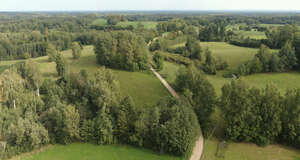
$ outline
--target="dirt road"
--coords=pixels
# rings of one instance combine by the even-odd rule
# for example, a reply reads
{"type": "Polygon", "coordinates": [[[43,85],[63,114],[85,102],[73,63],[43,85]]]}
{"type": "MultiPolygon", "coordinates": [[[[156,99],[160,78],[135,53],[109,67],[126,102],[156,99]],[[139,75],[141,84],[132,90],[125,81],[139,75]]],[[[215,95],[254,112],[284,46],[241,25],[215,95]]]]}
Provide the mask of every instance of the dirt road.
{"type": "Polygon", "coordinates": [[[168,90],[171,94],[173,97],[178,98],[180,97],[178,95],[173,88],[167,83],[165,79],[162,78],[160,74],[155,71],[151,66],[150,69],[162,83],[168,90]]]}
{"type": "MultiPolygon", "coordinates": [[[[201,131],[200,134],[200,135],[198,139],[195,144],[192,154],[190,158],[190,160],[200,160],[202,155],[204,143],[204,141],[203,136],[201,131]]],[[[179,99],[179,96],[178,95],[172,87],[168,84],[164,78],[162,78],[160,74],[155,71],[151,66],[150,69],[161,82],[168,90],[172,96],[179,99]]]]}

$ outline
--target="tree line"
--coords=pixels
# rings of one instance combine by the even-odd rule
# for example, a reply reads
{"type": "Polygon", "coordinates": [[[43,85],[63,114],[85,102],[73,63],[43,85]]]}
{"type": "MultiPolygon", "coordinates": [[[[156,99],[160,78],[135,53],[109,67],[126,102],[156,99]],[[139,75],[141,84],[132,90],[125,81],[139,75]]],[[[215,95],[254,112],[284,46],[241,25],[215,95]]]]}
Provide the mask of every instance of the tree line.
{"type": "Polygon", "coordinates": [[[264,88],[260,88],[250,87],[241,80],[233,80],[230,84],[225,84],[222,88],[222,93],[219,99],[216,95],[214,88],[201,72],[194,67],[191,67],[187,69],[181,69],[177,77],[174,85],[176,90],[183,95],[184,99],[192,105],[204,134],[206,137],[211,134],[215,125],[210,117],[218,106],[222,111],[221,116],[224,126],[224,134],[222,138],[237,142],[252,142],[261,145],[266,145],[274,143],[279,143],[293,146],[299,149],[300,145],[300,121],[299,116],[300,112],[299,103],[300,93],[299,89],[287,90],[286,94],[282,95],[274,85],[268,85],[264,88]]]}
{"type": "MultiPolygon", "coordinates": [[[[17,154],[37,149],[48,144],[67,144],[75,142],[85,142],[94,143],[99,145],[108,144],[128,144],[140,147],[148,148],[161,153],[168,153],[180,156],[188,156],[192,149],[196,140],[199,135],[200,129],[197,117],[189,103],[171,98],[163,99],[155,105],[151,107],[146,107],[136,106],[129,96],[125,97],[121,96],[119,84],[111,70],[103,68],[99,69],[94,75],[90,75],[86,70],[82,70],[78,73],[73,73],[68,71],[68,64],[61,54],[57,54],[55,58],[56,68],[59,76],[57,80],[45,78],[43,78],[39,69],[39,64],[31,60],[17,64],[2,73],[0,80],[0,107],[0,140],[6,142],[6,145],[0,147],[1,158],[8,158],[17,154]]],[[[78,45],[74,44],[74,50],[78,45]]]]}

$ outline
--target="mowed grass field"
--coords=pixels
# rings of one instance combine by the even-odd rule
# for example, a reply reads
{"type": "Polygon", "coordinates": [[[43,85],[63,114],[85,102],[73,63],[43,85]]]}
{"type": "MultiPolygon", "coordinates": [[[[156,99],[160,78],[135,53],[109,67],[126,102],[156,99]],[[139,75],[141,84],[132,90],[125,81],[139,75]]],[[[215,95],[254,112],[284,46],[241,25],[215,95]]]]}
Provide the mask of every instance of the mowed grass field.
{"type": "Polygon", "coordinates": [[[75,143],[76,144],[65,145],[67,146],[61,145],[57,145],[51,146],[44,150],[38,153],[29,154],[18,156],[10,160],[181,160],[181,158],[168,155],[162,155],[153,152],[149,150],[143,149],[122,145],[99,145],[101,146],[91,144],[87,144],[75,143]]]}
{"type": "MultiPolygon", "coordinates": [[[[131,72],[119,70],[112,70],[119,81],[122,95],[126,96],[130,95],[137,106],[141,107],[145,107],[149,106],[154,105],[162,98],[170,95],[169,93],[157,78],[150,72],[131,72]]],[[[82,52],[82,57],[78,60],[73,60],[71,50],[63,51],[62,53],[69,63],[69,68],[71,72],[80,72],[81,69],[86,69],[90,75],[94,74],[97,70],[101,66],[97,64],[96,57],[93,50],[93,46],[85,46],[82,52]]],[[[32,59],[40,64],[40,69],[42,73],[45,78],[57,78],[56,65],[54,62],[48,62],[48,57],[39,57],[39,58],[32,59]]],[[[0,61],[0,67],[6,67],[12,64],[23,61],[21,59],[16,61],[0,61]]]]}

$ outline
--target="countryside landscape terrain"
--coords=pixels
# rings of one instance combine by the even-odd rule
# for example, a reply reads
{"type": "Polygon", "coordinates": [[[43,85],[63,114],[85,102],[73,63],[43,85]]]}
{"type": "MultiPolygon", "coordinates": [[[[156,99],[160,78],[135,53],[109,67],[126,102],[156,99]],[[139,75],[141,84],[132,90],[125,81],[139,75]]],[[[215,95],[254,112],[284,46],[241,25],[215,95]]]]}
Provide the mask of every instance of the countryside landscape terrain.
{"type": "Polygon", "coordinates": [[[145,160],[300,160],[300,13],[238,12],[132,12],[117,12],[30,12],[22,13],[16,12],[0,13],[0,158],[12,160],[145,160]]]}

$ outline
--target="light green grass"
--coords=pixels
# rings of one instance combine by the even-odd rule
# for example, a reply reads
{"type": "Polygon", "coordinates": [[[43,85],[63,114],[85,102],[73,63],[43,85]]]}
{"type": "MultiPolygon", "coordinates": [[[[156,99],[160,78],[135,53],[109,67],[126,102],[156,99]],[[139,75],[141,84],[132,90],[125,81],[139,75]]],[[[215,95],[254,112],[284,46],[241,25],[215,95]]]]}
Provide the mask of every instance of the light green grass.
{"type": "Polygon", "coordinates": [[[164,66],[163,70],[159,71],[159,72],[164,79],[165,77],[165,79],[168,83],[173,84],[175,82],[177,74],[178,74],[178,69],[179,71],[180,66],[184,66],[183,65],[179,65],[174,63],[171,63],[166,61],[164,62],[164,66]]]}
{"type": "Polygon", "coordinates": [[[280,27],[285,25],[283,24],[259,24],[259,26],[264,27],[280,27]]]}
{"type": "MultiPolygon", "coordinates": [[[[271,84],[275,85],[281,93],[281,94],[285,94],[288,89],[291,89],[300,88],[300,84],[299,81],[300,77],[300,73],[294,72],[289,72],[287,73],[265,73],[255,74],[247,76],[242,77],[241,79],[247,84],[251,87],[255,87],[262,88],[266,87],[266,85],[271,84]]],[[[221,93],[221,89],[224,84],[226,84],[230,83],[232,79],[228,78],[223,78],[222,76],[223,72],[219,72],[216,76],[208,75],[207,77],[211,84],[212,83],[215,88],[218,95],[222,94],[221,93]]]]}
{"type": "Polygon", "coordinates": [[[107,20],[102,18],[101,18],[99,19],[98,19],[92,22],[92,25],[103,26],[103,25],[107,25],[107,20]]]}
{"type": "Polygon", "coordinates": [[[144,25],[144,28],[149,29],[155,29],[157,24],[157,22],[153,21],[126,21],[124,22],[120,22],[116,25],[118,26],[127,27],[131,25],[135,28],[139,25],[137,24],[141,24],[144,25]]]}
{"type": "MultiPolygon", "coordinates": [[[[100,146],[89,144],[72,144],[67,146],[59,145],[52,146],[45,150],[39,153],[25,156],[21,156],[20,160],[180,160],[180,158],[166,155],[160,155],[149,150],[131,147],[130,146],[114,145],[110,145],[100,146]]],[[[18,159],[17,157],[13,159],[18,159]]]]}
{"type": "Polygon", "coordinates": [[[244,36],[246,38],[248,37],[252,39],[267,39],[266,34],[265,36],[265,32],[256,31],[252,30],[254,31],[246,31],[240,30],[238,31],[234,31],[234,33],[239,34],[237,35],[244,36]]]}
{"type": "MultiPolygon", "coordinates": [[[[116,25],[118,26],[127,27],[131,25],[135,28],[140,24],[145,25],[143,26],[147,29],[155,29],[158,22],[152,21],[123,21],[125,22],[120,22],[116,25]]],[[[107,25],[107,20],[102,18],[98,19],[92,22],[92,25],[103,26],[107,25]]]]}
{"type": "MultiPolygon", "coordinates": [[[[156,77],[151,73],[136,72],[132,72],[117,70],[112,70],[119,81],[122,95],[125,96],[130,95],[137,106],[145,107],[146,106],[150,106],[155,104],[162,98],[170,95],[169,93],[156,77]]],[[[78,60],[72,60],[72,54],[70,50],[64,51],[62,53],[67,59],[70,65],[69,64],[70,71],[74,72],[78,72],[82,69],[86,69],[90,74],[94,74],[97,70],[101,66],[97,64],[96,57],[93,50],[93,46],[85,46],[80,59],[78,60]]],[[[57,78],[56,66],[54,62],[48,62],[48,57],[41,57],[33,59],[34,61],[39,62],[41,71],[44,77],[57,78]]],[[[21,62],[23,60],[18,60],[16,61],[4,61],[0,62],[0,68],[9,65],[13,64],[17,62],[21,62]]]]}
{"type": "MultiPolygon", "coordinates": [[[[219,57],[224,60],[229,64],[229,68],[233,69],[234,68],[238,67],[241,64],[253,58],[258,51],[258,49],[253,48],[241,47],[233,45],[223,42],[200,42],[202,49],[204,49],[208,47],[211,50],[214,57],[219,57]]],[[[173,48],[184,46],[184,42],[180,44],[174,45],[173,48]]],[[[277,52],[276,50],[272,50],[273,52],[277,52]]]]}
{"type": "Polygon", "coordinates": [[[300,160],[300,154],[299,150],[279,145],[270,145],[266,147],[260,147],[254,144],[242,143],[235,143],[229,142],[228,144],[228,148],[224,150],[225,152],[225,156],[224,158],[220,158],[216,157],[217,147],[219,143],[219,141],[215,139],[211,139],[213,140],[205,140],[204,151],[203,156],[201,160],[300,160]]]}

